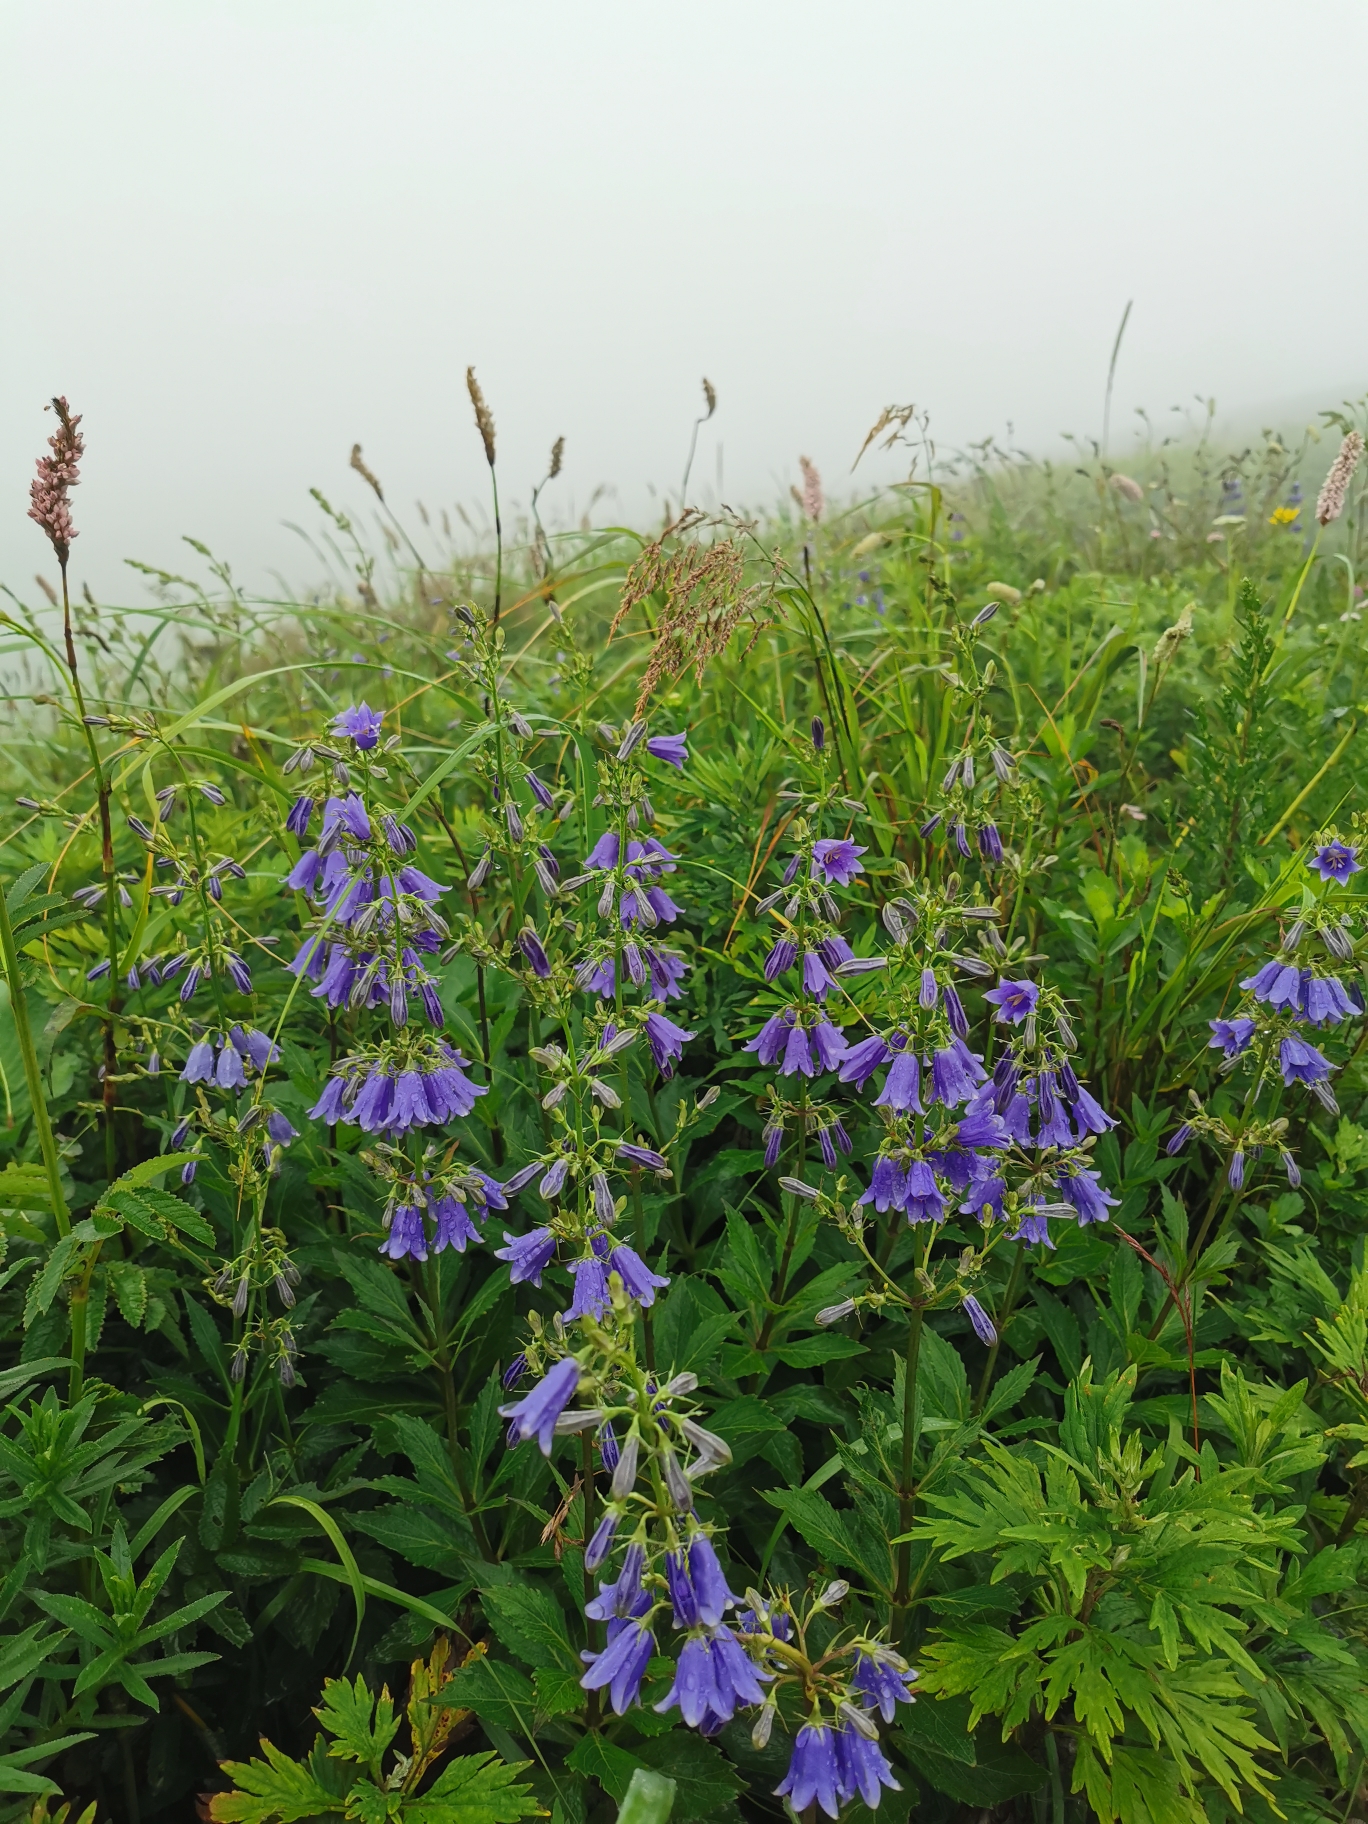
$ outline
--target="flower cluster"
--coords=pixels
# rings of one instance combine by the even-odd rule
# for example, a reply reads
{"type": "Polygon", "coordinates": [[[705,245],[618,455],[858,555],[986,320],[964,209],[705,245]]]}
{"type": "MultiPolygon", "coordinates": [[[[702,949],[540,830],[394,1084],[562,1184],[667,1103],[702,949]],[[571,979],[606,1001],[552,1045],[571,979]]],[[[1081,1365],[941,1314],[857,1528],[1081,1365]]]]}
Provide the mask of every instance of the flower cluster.
{"type": "Polygon", "coordinates": [[[1359,920],[1355,911],[1344,906],[1346,884],[1361,869],[1357,843],[1346,843],[1330,832],[1314,846],[1306,869],[1319,880],[1319,888],[1305,883],[1298,915],[1285,929],[1277,951],[1240,982],[1242,997],[1232,1013],[1211,1019],[1209,1049],[1220,1052],[1219,1076],[1241,1071],[1250,1079],[1241,1111],[1211,1108],[1192,1092],[1192,1108],[1167,1143],[1170,1155],[1180,1152],[1195,1134],[1212,1140],[1225,1155],[1227,1184],[1234,1192],[1243,1190],[1251,1166],[1268,1150],[1276,1150],[1290,1185],[1299,1186],[1302,1174],[1288,1140],[1289,1122],[1275,1107],[1285,1090],[1304,1086],[1328,1113],[1339,1109],[1330,1081],[1334,1067],[1321,1046],[1341,1023],[1364,1016],[1364,996],[1357,982],[1344,980],[1345,966],[1355,962],[1359,920]],[[1274,1104],[1265,1114],[1259,1107],[1265,1096],[1274,1104]]]}
{"type": "MultiPolygon", "coordinates": [[[[682,1721],[706,1736],[717,1733],[742,1710],[758,1710],[753,1732],[757,1748],[767,1744],[784,1699],[791,1694],[802,1708],[788,1772],[776,1791],[799,1810],[816,1800],[831,1817],[857,1796],[873,1807],[884,1788],[899,1789],[880,1747],[875,1714],[893,1722],[898,1704],[912,1702],[912,1669],[887,1643],[858,1633],[812,1648],[807,1637],[814,1621],[841,1603],[849,1586],[835,1583],[802,1608],[784,1593],[767,1602],[753,1589],[742,1598],[730,1588],[709,1527],[695,1513],[696,1486],[705,1475],[730,1461],[729,1446],[697,1421],[689,1399],[698,1384],[693,1374],[676,1375],[662,1385],[636,1365],[631,1348],[595,1328],[580,1353],[560,1355],[525,1396],[502,1407],[512,1445],[533,1439],[547,1456],[559,1438],[593,1433],[609,1482],[609,1499],[586,1540],[585,1569],[602,1574],[585,1616],[605,1626],[604,1646],[584,1651],[583,1689],[603,1694],[617,1716],[639,1704],[648,1667],[661,1654],[660,1632],[670,1628],[671,1680],[653,1708],[662,1714],[677,1710],[682,1721]]],[[[535,1344],[514,1363],[505,1381],[515,1384],[547,1346],[535,1344]]]]}

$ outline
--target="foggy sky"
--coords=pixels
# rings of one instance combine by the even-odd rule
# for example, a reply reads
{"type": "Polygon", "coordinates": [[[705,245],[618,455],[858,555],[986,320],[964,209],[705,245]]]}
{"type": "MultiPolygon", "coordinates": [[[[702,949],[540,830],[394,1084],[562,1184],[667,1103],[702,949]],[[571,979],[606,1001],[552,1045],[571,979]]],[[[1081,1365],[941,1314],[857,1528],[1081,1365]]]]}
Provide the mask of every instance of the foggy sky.
{"type": "MultiPolygon", "coordinates": [[[[25,516],[32,463],[52,425],[43,400],[62,391],[84,415],[88,444],[72,569],[106,599],[147,599],[125,556],[182,569],[196,562],[180,535],[206,541],[254,586],[315,581],[319,563],[282,522],[311,520],[310,486],[363,511],[366,496],[346,461],[358,439],[400,513],[486,499],[487,479],[463,384],[473,362],[495,413],[504,497],[524,502],[556,435],[566,435],[566,472],[544,496],[549,520],[573,523],[600,486],[597,521],[656,513],[647,485],[676,493],[703,374],[718,388],[719,412],[701,434],[696,478],[737,505],[781,497],[808,453],[839,495],[866,429],[883,404],[923,405],[942,447],[991,433],[1042,450],[1066,431],[1097,435],[1109,352],[1125,300],[1136,301],[1118,366],[1112,449],[1124,452],[1140,404],[1167,430],[1173,404],[1214,393],[1226,414],[1296,423],[1368,384],[1363,302],[1368,271],[1359,88],[1368,42],[1368,12],[1353,0],[1312,0],[1292,11],[1269,0],[954,0],[689,0],[477,0],[70,0],[0,13],[0,297],[0,578],[31,598],[34,571],[55,574],[46,541],[25,516]]],[[[892,458],[861,467],[871,480],[900,470],[892,458]]]]}

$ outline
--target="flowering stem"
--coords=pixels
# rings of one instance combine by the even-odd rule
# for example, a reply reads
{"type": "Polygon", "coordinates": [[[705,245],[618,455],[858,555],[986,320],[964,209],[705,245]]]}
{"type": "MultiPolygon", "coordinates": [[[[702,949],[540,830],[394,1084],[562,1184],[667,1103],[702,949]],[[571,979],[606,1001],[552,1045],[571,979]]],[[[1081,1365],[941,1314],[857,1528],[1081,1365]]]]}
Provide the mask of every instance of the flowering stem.
{"type": "Polygon", "coordinates": [[[470,1521],[479,1551],[486,1562],[494,1562],[495,1557],[468,1478],[458,1439],[458,1406],[449,1337],[445,1333],[441,1315],[440,1258],[435,1254],[429,1256],[423,1289],[428,1308],[434,1359],[442,1395],[447,1441],[448,1454],[463,1506],[470,1521]]]}
{"type": "Polygon", "coordinates": [[[111,1181],[116,1175],[115,1130],[114,1126],[117,1061],[114,1020],[119,1004],[117,984],[118,950],[117,904],[110,810],[111,788],[105,774],[93,729],[87,721],[73,636],[66,555],[59,549],[58,556],[62,590],[64,637],[67,663],[77,709],[97,785],[97,804],[101,835],[101,867],[103,880],[107,950],[109,964],[107,1010],[104,1025],[104,1072],[102,1095],[106,1175],[111,1181]]]}
{"type": "MultiPolygon", "coordinates": [[[[898,1492],[899,1508],[899,1534],[909,1534],[915,1516],[916,1494],[914,1479],[917,1407],[916,1398],[920,1347],[924,1316],[924,1304],[919,1300],[913,1307],[910,1319],[906,1355],[902,1429],[901,1473],[898,1492]]],[[[905,1627],[911,1587],[911,1540],[905,1536],[898,1547],[894,1608],[895,1615],[894,1638],[900,1639],[905,1627]]]]}
{"type": "Polygon", "coordinates": [[[973,1406],[975,1415],[981,1410],[990,1389],[1000,1349],[1001,1336],[1012,1314],[1023,1271],[1026,1242],[1022,1239],[1018,1244],[1003,1299],[998,1311],[995,1327],[996,1337],[990,1348],[973,1406]]]}

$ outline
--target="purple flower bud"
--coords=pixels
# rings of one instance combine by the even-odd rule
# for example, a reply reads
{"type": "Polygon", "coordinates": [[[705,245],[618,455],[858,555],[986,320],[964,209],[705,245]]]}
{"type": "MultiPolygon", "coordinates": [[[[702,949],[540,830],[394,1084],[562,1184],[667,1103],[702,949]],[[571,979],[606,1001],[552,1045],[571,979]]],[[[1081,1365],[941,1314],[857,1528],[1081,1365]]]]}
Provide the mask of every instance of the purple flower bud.
{"type": "Polygon", "coordinates": [[[315,807],[315,799],[309,794],[303,794],[295,800],[286,818],[285,826],[288,831],[302,840],[307,834],[315,807]]]}
{"type": "Polygon", "coordinates": [[[811,724],[811,738],[814,749],[819,752],[823,750],[825,745],[825,729],[821,717],[813,717],[811,724]]]}
{"type": "Polygon", "coordinates": [[[536,976],[543,979],[548,978],[552,972],[549,960],[537,934],[531,927],[526,927],[519,933],[518,944],[536,976]]]}
{"type": "Polygon", "coordinates": [[[972,1295],[966,1295],[963,1301],[963,1308],[970,1321],[976,1335],[985,1346],[991,1346],[997,1342],[998,1335],[992,1320],[976,1298],[972,1295]]]}

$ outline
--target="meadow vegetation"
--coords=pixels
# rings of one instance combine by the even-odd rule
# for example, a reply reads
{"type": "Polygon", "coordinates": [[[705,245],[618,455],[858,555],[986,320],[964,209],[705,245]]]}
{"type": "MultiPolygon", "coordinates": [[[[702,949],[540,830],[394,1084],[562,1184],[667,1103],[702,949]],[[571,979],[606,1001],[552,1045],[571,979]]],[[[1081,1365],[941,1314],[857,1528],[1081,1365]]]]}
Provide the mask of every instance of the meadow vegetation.
{"type": "MultiPolygon", "coordinates": [[[[88,1819],[473,1824],[624,1818],[854,1818],[1144,1824],[1361,1818],[1368,1747],[1368,1068],[1364,1052],[1364,477],[1354,414],[1328,414],[1319,440],[1189,444],[1052,466],[989,447],[936,464],[913,413],[885,412],[870,439],[906,448],[909,481],[838,507],[807,462],[789,508],[754,521],[676,500],[661,527],[547,531],[562,444],[525,518],[486,539],[397,515],[357,449],[365,517],[315,496],[320,586],[307,600],[264,600],[200,545],[185,576],[145,566],[142,606],[70,598],[81,424],[61,401],[32,499],[49,600],[7,599],[0,1023],[0,1817],[88,1819]]],[[[497,482],[496,427],[471,375],[477,431],[497,482]]]]}

